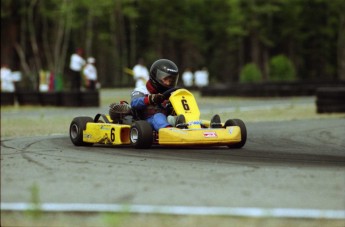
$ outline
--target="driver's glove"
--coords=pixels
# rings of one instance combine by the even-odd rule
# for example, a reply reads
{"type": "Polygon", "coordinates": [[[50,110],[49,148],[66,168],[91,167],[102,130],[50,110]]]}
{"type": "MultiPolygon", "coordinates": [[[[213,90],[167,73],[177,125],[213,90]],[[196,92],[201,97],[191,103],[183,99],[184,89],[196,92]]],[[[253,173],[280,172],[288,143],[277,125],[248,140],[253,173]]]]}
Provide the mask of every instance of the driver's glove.
{"type": "Polygon", "coordinates": [[[160,104],[165,100],[165,99],[164,95],[163,95],[159,93],[160,94],[150,94],[148,97],[150,104],[154,104],[152,105],[157,104],[155,105],[160,104]]]}

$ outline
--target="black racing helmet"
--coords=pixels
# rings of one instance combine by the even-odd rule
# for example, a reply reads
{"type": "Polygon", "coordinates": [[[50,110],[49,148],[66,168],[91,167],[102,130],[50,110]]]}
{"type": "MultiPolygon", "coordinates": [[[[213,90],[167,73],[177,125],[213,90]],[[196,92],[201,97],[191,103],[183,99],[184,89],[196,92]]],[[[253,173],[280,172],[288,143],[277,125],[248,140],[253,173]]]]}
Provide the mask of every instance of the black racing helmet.
{"type": "Polygon", "coordinates": [[[177,84],[179,76],[179,73],[178,68],[175,63],[167,59],[159,59],[153,63],[150,69],[150,80],[153,86],[158,92],[162,93],[171,88],[175,87],[177,84]]]}

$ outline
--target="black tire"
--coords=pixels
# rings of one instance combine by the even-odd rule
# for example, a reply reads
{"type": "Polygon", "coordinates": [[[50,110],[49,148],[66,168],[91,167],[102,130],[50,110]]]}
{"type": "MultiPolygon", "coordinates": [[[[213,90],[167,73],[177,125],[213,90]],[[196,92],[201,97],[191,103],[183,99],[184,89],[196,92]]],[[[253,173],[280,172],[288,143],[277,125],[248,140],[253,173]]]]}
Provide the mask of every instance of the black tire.
{"type": "Polygon", "coordinates": [[[15,93],[11,92],[1,92],[1,106],[10,105],[14,105],[15,103],[15,93]]]}
{"type": "Polygon", "coordinates": [[[81,92],[77,91],[64,91],[66,92],[62,92],[60,97],[61,99],[61,104],[62,106],[71,107],[77,107],[81,106],[81,92]]]}
{"type": "Polygon", "coordinates": [[[226,121],[224,125],[225,128],[229,126],[239,126],[241,131],[241,142],[235,144],[231,144],[227,146],[230,148],[241,148],[245,145],[247,138],[247,132],[246,127],[243,121],[239,119],[230,119],[226,121]]]}
{"type": "Polygon", "coordinates": [[[99,107],[100,105],[100,96],[98,91],[85,91],[80,93],[80,105],[84,107],[99,107]]]}
{"type": "Polygon", "coordinates": [[[32,91],[29,91],[25,92],[20,92],[16,93],[17,97],[17,102],[18,100],[19,105],[40,105],[40,101],[39,94],[40,93],[32,91]]]}
{"type": "Polygon", "coordinates": [[[153,130],[151,126],[147,121],[141,120],[139,121],[137,121],[132,124],[130,132],[130,139],[131,143],[135,148],[140,149],[146,149],[151,147],[153,142],[153,130]]]}
{"type": "Polygon", "coordinates": [[[317,99],[316,101],[316,105],[319,106],[345,106],[345,96],[344,99],[317,99]]]}
{"type": "Polygon", "coordinates": [[[86,128],[86,124],[90,122],[93,122],[93,119],[90,117],[77,117],[73,119],[70,125],[69,134],[70,134],[70,138],[73,144],[77,146],[92,146],[93,144],[91,143],[83,142],[83,130],[87,129],[86,128]]]}
{"type": "Polygon", "coordinates": [[[345,87],[324,87],[322,88],[318,88],[316,91],[316,95],[318,99],[336,99],[343,100],[345,96],[345,87]]]}
{"type": "Polygon", "coordinates": [[[327,87],[323,87],[325,88],[319,88],[317,91],[317,98],[316,103],[317,109],[317,113],[338,113],[345,112],[345,87],[333,88],[327,87]]]}
{"type": "Polygon", "coordinates": [[[317,113],[344,113],[345,111],[345,105],[321,105],[317,106],[317,113]]]}

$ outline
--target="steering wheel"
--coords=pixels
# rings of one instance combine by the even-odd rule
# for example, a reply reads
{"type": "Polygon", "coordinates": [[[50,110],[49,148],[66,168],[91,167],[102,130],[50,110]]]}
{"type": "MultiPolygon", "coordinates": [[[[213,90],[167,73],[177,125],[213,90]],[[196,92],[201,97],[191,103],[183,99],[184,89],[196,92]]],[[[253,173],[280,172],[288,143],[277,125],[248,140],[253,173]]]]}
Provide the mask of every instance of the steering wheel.
{"type": "Polygon", "coordinates": [[[165,109],[166,109],[168,114],[170,115],[173,111],[173,108],[171,102],[170,103],[169,98],[173,92],[179,89],[182,89],[179,87],[175,87],[171,88],[164,92],[162,94],[167,101],[165,104],[164,110],[165,109]]]}
{"type": "Polygon", "coordinates": [[[169,98],[173,92],[179,89],[182,89],[179,87],[175,87],[171,88],[162,93],[162,95],[163,95],[165,99],[169,99],[169,98]]]}

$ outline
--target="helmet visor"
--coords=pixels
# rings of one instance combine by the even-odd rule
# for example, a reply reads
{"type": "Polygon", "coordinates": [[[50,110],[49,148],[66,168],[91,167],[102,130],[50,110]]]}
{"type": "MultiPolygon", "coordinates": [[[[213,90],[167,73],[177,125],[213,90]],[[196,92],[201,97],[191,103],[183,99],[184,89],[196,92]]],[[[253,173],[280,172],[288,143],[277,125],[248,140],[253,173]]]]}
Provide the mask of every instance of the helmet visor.
{"type": "Polygon", "coordinates": [[[175,87],[177,84],[179,75],[177,74],[175,75],[164,72],[158,69],[157,71],[156,78],[159,83],[163,86],[169,88],[175,87]]]}

